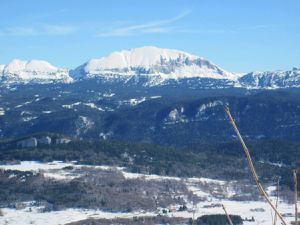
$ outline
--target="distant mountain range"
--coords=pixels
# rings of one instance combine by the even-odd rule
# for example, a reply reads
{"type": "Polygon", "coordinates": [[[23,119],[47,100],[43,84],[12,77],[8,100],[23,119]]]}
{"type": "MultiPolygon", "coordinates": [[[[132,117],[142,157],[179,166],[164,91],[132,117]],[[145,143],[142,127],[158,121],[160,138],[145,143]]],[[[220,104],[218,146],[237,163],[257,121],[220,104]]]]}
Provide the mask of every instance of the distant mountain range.
{"type": "Polygon", "coordinates": [[[294,68],[289,71],[259,72],[253,72],[243,75],[238,75],[224,70],[213,63],[201,57],[195,56],[181,51],[148,46],[144,47],[112,53],[108,56],[97,59],[92,59],[77,68],[69,70],[69,69],[58,68],[45,61],[39,60],[24,61],[20,60],[12,60],[8,65],[0,65],[0,82],[5,85],[9,84],[28,83],[70,83],[90,79],[97,79],[104,83],[120,83],[126,85],[130,85],[135,84],[147,87],[152,87],[168,85],[186,85],[192,88],[217,88],[242,87],[252,89],[272,89],[281,88],[300,87],[300,69],[294,68]]]}
{"type": "Polygon", "coordinates": [[[275,88],[296,87],[300,87],[300,69],[296,68],[292,68],[294,69],[288,71],[260,72],[252,72],[245,75],[239,78],[239,82],[241,86],[249,87],[254,88],[275,88]]]}
{"type": "Polygon", "coordinates": [[[222,142],[234,140],[232,129],[229,125],[224,110],[224,105],[229,105],[234,113],[235,118],[246,137],[252,140],[271,139],[298,140],[300,135],[300,89],[294,87],[300,87],[300,70],[295,68],[290,71],[262,72],[253,72],[243,75],[239,75],[228,72],[205,59],[184,52],[153,47],[143,47],[127,51],[115,52],[106,57],[91,60],[72,70],[58,68],[45,61],[36,60],[28,61],[14,60],[7,65],[1,65],[0,112],[0,138],[22,137],[36,133],[48,132],[78,138],[111,139],[145,142],[170,146],[186,146],[199,143],[222,142]]]}

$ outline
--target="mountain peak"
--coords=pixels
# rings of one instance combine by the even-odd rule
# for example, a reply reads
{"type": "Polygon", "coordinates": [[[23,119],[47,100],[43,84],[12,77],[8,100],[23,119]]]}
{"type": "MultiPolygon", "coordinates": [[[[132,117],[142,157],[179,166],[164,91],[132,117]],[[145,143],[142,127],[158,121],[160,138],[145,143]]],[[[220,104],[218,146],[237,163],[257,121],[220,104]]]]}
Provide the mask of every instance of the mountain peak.
{"type": "Polygon", "coordinates": [[[8,73],[21,71],[34,72],[54,72],[58,70],[58,68],[52,65],[48,62],[43,60],[34,60],[26,61],[18,59],[13,59],[11,62],[4,67],[4,72],[10,72],[8,73]]]}
{"type": "Polygon", "coordinates": [[[184,52],[178,51],[176,50],[160,48],[152,46],[143,46],[145,47],[136,48],[128,50],[117,51],[111,53],[107,56],[96,59],[92,59],[88,62],[86,66],[86,70],[91,71],[95,71],[103,69],[112,69],[123,68],[140,67],[149,68],[161,62],[161,60],[174,60],[180,57],[195,59],[196,57],[184,52]]]}
{"type": "Polygon", "coordinates": [[[43,60],[33,60],[27,61],[18,59],[14,59],[6,65],[0,66],[0,71],[2,71],[2,80],[5,80],[7,82],[36,82],[34,81],[43,82],[49,82],[58,81],[69,82],[72,80],[69,76],[67,69],[58,68],[52,65],[48,62],[43,60]]]}
{"type": "Polygon", "coordinates": [[[191,78],[197,77],[219,79],[226,79],[235,80],[237,76],[220,68],[216,65],[205,59],[182,51],[171,49],[160,48],[152,46],[143,46],[145,47],[136,48],[128,50],[124,50],[112,53],[107,56],[96,59],[92,59],[75,70],[73,76],[78,78],[113,75],[124,76],[146,75],[151,76],[158,76],[162,78],[162,80],[170,79],[191,78]]]}

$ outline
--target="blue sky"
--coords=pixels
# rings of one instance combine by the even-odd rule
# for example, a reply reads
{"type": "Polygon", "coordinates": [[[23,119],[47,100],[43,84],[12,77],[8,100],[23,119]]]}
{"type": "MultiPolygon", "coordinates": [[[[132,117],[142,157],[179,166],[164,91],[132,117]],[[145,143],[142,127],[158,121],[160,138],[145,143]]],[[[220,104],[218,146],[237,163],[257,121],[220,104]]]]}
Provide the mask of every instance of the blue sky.
{"type": "Polygon", "coordinates": [[[294,66],[300,68],[300,0],[294,0],[163,0],[102,0],[51,0],[47,1],[35,0],[1,0],[0,5],[0,64],[7,64],[12,58],[26,59],[44,59],[57,66],[73,68],[92,58],[103,56],[113,51],[151,45],[166,48],[174,48],[207,58],[228,71],[237,72],[246,72],[254,70],[265,70],[290,69],[294,66]]]}

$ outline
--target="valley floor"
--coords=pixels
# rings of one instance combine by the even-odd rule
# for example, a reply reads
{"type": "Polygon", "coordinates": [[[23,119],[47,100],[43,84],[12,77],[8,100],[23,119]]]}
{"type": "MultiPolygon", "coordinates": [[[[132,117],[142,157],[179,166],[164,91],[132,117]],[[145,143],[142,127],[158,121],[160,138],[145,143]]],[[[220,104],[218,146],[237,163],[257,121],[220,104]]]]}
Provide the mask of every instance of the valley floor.
{"type": "MultiPolygon", "coordinates": [[[[168,191],[172,196],[173,202],[166,197],[164,200],[171,203],[165,204],[161,203],[157,199],[157,206],[153,208],[149,208],[133,209],[127,212],[114,210],[107,211],[102,209],[76,207],[65,207],[58,210],[45,210],[45,205],[40,204],[33,199],[32,201],[15,202],[15,205],[3,207],[1,209],[3,216],[0,216],[0,224],[22,225],[31,224],[59,225],[89,219],[106,219],[146,217],[153,217],[159,215],[173,218],[196,218],[204,215],[217,214],[224,214],[221,204],[225,205],[229,213],[233,215],[240,215],[244,220],[244,224],[252,224],[269,225],[272,220],[271,210],[269,206],[260,199],[253,197],[256,195],[254,186],[246,186],[234,181],[230,182],[205,178],[183,178],[141,174],[128,172],[122,167],[77,165],[75,161],[67,163],[56,161],[49,163],[43,163],[32,161],[24,161],[19,164],[11,165],[0,165],[0,170],[12,172],[9,179],[13,179],[15,175],[16,171],[41,173],[45,179],[60,182],[67,182],[88,176],[94,173],[108,172],[110,177],[114,174],[120,174],[125,181],[131,181],[147,182],[142,184],[148,185],[151,183],[157,185],[157,197],[167,195],[164,189],[160,189],[159,185],[163,185],[167,184],[171,187],[168,191]],[[179,190],[174,190],[177,186],[179,190]]],[[[279,199],[279,208],[289,222],[293,221],[293,205],[282,199],[279,199]]],[[[274,191],[277,189],[271,185],[267,189],[275,202],[274,191]]],[[[120,201],[126,201],[121,198],[120,201]]]]}

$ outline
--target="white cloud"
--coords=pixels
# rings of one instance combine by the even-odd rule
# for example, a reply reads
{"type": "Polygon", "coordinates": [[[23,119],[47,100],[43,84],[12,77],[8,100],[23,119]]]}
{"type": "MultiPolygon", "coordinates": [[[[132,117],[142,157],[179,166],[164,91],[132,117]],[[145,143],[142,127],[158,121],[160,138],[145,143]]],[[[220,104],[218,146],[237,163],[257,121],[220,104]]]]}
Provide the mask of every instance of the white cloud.
{"type": "Polygon", "coordinates": [[[29,27],[23,26],[25,27],[12,27],[0,30],[0,35],[3,36],[29,36],[48,35],[67,35],[75,32],[77,29],[76,27],[61,25],[42,25],[38,26],[33,26],[29,27]]]}
{"type": "Polygon", "coordinates": [[[127,26],[115,28],[105,32],[98,33],[96,36],[99,37],[104,37],[123,36],[127,36],[140,34],[145,33],[163,33],[168,32],[173,30],[174,29],[170,27],[170,25],[183,18],[187,16],[190,12],[191,11],[184,11],[176,16],[168,19],[153,21],[141,24],[138,24],[127,26]]]}
{"type": "Polygon", "coordinates": [[[78,29],[76,27],[68,26],[52,25],[46,25],[44,28],[45,33],[53,35],[65,35],[73,33],[78,29]]]}
{"type": "Polygon", "coordinates": [[[2,30],[1,34],[3,35],[18,36],[25,36],[36,35],[37,33],[37,32],[34,28],[30,27],[13,27],[9,28],[2,30]]]}
{"type": "Polygon", "coordinates": [[[172,28],[171,28],[169,27],[170,28],[157,27],[152,27],[154,28],[150,28],[142,30],[143,33],[165,33],[170,32],[174,29],[172,28]]]}

